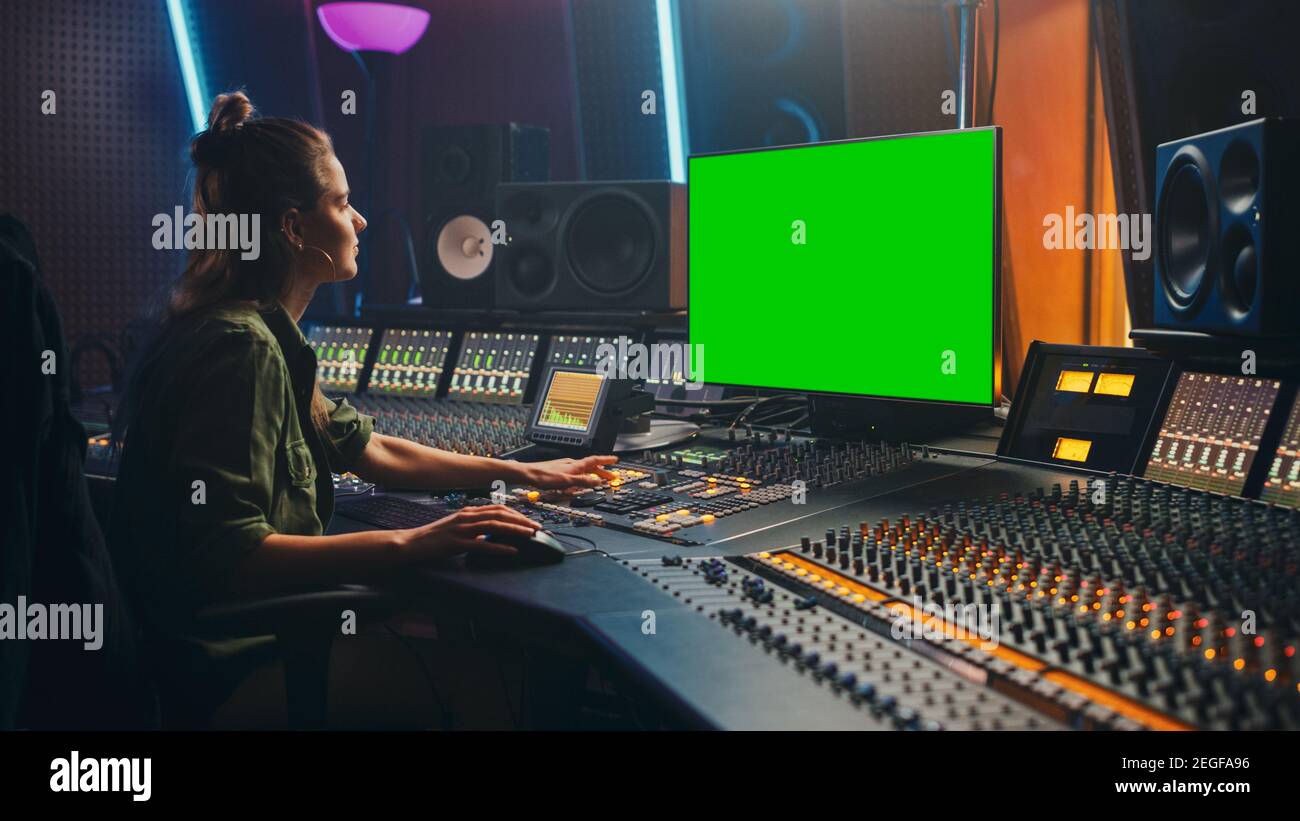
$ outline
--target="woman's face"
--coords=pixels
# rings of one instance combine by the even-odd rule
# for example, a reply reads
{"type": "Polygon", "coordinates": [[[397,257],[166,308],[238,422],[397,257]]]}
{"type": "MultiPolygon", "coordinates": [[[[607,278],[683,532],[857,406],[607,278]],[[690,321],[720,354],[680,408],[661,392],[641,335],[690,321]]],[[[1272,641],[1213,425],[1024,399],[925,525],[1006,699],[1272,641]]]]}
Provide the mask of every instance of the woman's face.
{"type": "Polygon", "coordinates": [[[319,276],[319,281],[325,283],[350,279],[356,276],[359,247],[358,235],[366,228],[367,222],[349,203],[350,192],[345,172],[337,158],[331,155],[328,162],[326,191],[315,208],[302,214],[302,238],[307,249],[300,254],[303,259],[303,269],[319,276]],[[313,246],[327,253],[333,261],[333,271],[320,254],[309,249],[313,246]]]}

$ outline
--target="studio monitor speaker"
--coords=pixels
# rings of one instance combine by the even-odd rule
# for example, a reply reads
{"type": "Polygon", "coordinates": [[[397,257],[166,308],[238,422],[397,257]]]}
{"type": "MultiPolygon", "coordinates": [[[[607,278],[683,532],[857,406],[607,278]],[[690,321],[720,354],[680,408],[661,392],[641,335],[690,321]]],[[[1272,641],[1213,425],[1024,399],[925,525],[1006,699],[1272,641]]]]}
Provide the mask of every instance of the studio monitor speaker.
{"type": "Polygon", "coordinates": [[[1300,120],[1260,119],[1160,145],[1157,150],[1154,228],[1154,300],[1156,325],[1166,328],[1223,334],[1270,337],[1300,336],[1300,143],[1300,120]]]}
{"type": "Polygon", "coordinates": [[[509,242],[495,249],[497,308],[525,311],[568,311],[599,310],[663,312],[685,308],[685,206],[685,185],[663,181],[634,181],[626,182],[576,182],[533,184],[502,184],[497,191],[495,218],[505,220],[509,242]]]}
{"type": "Polygon", "coordinates": [[[435,308],[491,308],[493,299],[494,249],[489,236],[496,185],[512,181],[542,182],[549,178],[549,134],[544,128],[513,124],[439,127],[427,128],[422,135],[423,244],[420,263],[420,279],[424,306],[435,308]]]}

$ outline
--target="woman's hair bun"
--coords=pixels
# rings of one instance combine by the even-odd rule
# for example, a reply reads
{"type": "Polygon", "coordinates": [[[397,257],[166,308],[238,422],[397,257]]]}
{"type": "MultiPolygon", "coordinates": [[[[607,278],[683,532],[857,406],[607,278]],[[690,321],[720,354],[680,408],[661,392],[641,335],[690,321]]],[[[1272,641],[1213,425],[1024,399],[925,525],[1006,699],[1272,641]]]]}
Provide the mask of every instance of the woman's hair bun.
{"type": "Polygon", "coordinates": [[[245,93],[241,90],[217,95],[209,114],[207,129],[196,136],[191,145],[191,158],[196,165],[219,169],[228,164],[235,154],[238,143],[239,129],[254,116],[255,108],[245,93]]]}

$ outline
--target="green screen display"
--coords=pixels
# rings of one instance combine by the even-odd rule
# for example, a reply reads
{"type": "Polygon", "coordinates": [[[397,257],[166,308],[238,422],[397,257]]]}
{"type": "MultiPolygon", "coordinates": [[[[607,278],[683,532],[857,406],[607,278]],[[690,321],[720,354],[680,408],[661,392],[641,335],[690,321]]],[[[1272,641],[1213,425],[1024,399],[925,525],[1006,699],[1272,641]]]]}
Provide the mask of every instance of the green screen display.
{"type": "Polygon", "coordinates": [[[689,341],[703,346],[702,380],[713,383],[803,391],[981,404],[992,402],[994,333],[997,130],[981,129],[692,157],[689,161],[689,341]]]}

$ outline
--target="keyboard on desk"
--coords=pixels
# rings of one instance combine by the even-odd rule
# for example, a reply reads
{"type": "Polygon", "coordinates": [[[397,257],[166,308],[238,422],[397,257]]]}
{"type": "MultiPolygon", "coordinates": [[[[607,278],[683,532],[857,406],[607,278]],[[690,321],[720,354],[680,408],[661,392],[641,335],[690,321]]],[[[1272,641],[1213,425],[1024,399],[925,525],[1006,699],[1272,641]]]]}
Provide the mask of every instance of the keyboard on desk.
{"type": "Polygon", "coordinates": [[[453,510],[441,501],[423,503],[397,496],[382,495],[364,497],[338,502],[336,512],[340,515],[382,529],[393,530],[420,527],[449,515],[453,510]]]}

